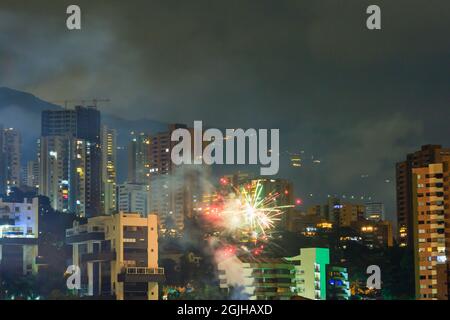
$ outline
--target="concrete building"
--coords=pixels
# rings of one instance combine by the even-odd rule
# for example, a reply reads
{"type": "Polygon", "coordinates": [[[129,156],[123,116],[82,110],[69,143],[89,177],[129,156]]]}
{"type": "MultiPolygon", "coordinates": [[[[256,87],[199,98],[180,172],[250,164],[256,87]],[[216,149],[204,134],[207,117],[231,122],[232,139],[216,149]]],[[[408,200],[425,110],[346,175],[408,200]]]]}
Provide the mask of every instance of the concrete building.
{"type": "Polygon", "coordinates": [[[101,166],[100,112],[94,107],[84,107],[78,106],[73,109],[67,109],[43,111],[42,116],[42,129],[40,145],[40,193],[52,199],[52,205],[54,209],[64,211],[73,211],[80,215],[89,217],[101,214],[101,177],[102,173],[101,166]]]}
{"type": "Polygon", "coordinates": [[[25,199],[23,203],[15,203],[5,202],[0,197],[0,272],[21,275],[33,274],[37,273],[36,257],[38,256],[38,215],[39,205],[38,198],[29,199],[25,199]]]}
{"type": "Polygon", "coordinates": [[[263,258],[254,258],[250,256],[242,257],[231,256],[218,263],[220,288],[225,289],[232,287],[242,290],[234,293],[236,297],[247,298],[250,300],[288,300],[295,296],[295,269],[294,265],[285,259],[263,258]]]}
{"type": "Polygon", "coordinates": [[[41,133],[42,136],[66,136],[66,135],[93,142],[100,142],[100,112],[94,107],[77,106],[71,110],[70,108],[54,110],[47,110],[42,112],[41,133]]]}
{"type": "Polygon", "coordinates": [[[117,192],[116,188],[117,180],[117,134],[116,130],[103,126],[101,138],[102,152],[102,204],[103,214],[111,214],[115,212],[117,204],[117,192]]]}
{"type": "Polygon", "coordinates": [[[329,198],[324,205],[316,205],[312,206],[307,209],[309,213],[314,214],[319,214],[326,220],[332,223],[337,227],[349,227],[352,223],[364,218],[365,207],[361,204],[347,202],[337,198],[329,198]]]}
{"type": "Polygon", "coordinates": [[[365,217],[367,220],[376,221],[374,222],[383,221],[385,218],[385,213],[384,204],[380,202],[370,202],[365,204],[365,217]]]}
{"type": "Polygon", "coordinates": [[[398,239],[401,246],[414,245],[413,231],[414,227],[413,222],[414,215],[413,206],[414,200],[412,196],[413,188],[412,180],[413,176],[413,168],[419,168],[428,166],[429,164],[438,163],[442,163],[444,158],[448,157],[450,154],[450,148],[443,148],[439,145],[424,145],[417,151],[407,155],[406,160],[396,164],[396,172],[397,216],[398,239]]]}
{"type": "Polygon", "coordinates": [[[50,199],[50,203],[53,209],[63,212],[68,211],[70,207],[68,199],[69,183],[71,172],[69,168],[70,159],[69,154],[69,146],[71,139],[64,136],[54,136],[50,137],[42,137],[40,140],[40,150],[39,185],[39,194],[46,196],[50,199]]]}
{"type": "Polygon", "coordinates": [[[328,266],[327,271],[327,300],[348,300],[351,296],[350,292],[349,277],[348,273],[347,268],[338,266],[328,266]]]}
{"type": "MultiPolygon", "coordinates": [[[[182,124],[171,124],[166,132],[162,132],[154,135],[149,136],[148,151],[148,165],[146,174],[150,188],[149,200],[150,212],[158,213],[160,225],[161,235],[179,236],[184,230],[186,220],[194,218],[195,212],[196,204],[202,201],[203,192],[203,188],[202,180],[208,178],[209,170],[208,166],[198,165],[185,165],[177,166],[172,163],[171,158],[172,147],[177,143],[171,141],[171,136],[173,131],[179,129],[187,129],[191,134],[192,139],[194,139],[194,129],[190,128],[182,124]]],[[[192,149],[195,143],[191,143],[192,149]]]]}
{"type": "Polygon", "coordinates": [[[323,218],[319,215],[302,212],[295,210],[288,216],[288,231],[298,233],[308,237],[313,237],[330,233],[333,229],[333,224],[323,218]]]}
{"type": "Polygon", "coordinates": [[[450,155],[442,157],[442,162],[412,169],[412,186],[413,212],[412,223],[413,229],[415,268],[416,298],[421,299],[431,299],[448,300],[449,288],[448,276],[449,274],[449,248],[450,240],[449,233],[450,202],[449,198],[450,192],[450,155]]]}
{"type": "Polygon", "coordinates": [[[24,174],[24,185],[30,188],[35,188],[35,189],[39,188],[39,161],[35,161],[31,160],[33,161],[28,161],[25,167],[24,174]]]}
{"type": "Polygon", "coordinates": [[[393,246],[393,235],[392,224],[388,221],[378,221],[378,222],[370,220],[361,220],[352,223],[351,227],[358,232],[361,237],[361,243],[371,249],[376,248],[384,248],[393,246]]]}
{"type": "Polygon", "coordinates": [[[81,286],[77,293],[81,296],[114,298],[118,300],[158,300],[159,288],[158,283],[164,280],[164,270],[158,267],[158,240],[157,215],[149,215],[145,217],[137,213],[119,213],[111,215],[89,218],[87,224],[80,224],[75,222],[73,228],[66,231],[66,242],[72,245],[73,249],[72,263],[80,268],[81,276],[81,286]]]}
{"type": "Polygon", "coordinates": [[[300,255],[293,257],[286,258],[286,260],[294,264],[295,268],[295,275],[296,291],[299,296],[314,300],[326,300],[327,294],[327,266],[330,261],[329,248],[302,248],[300,251],[300,255]]]}
{"type": "Polygon", "coordinates": [[[149,172],[150,166],[149,162],[150,150],[149,146],[150,144],[150,137],[148,134],[142,133],[131,132],[131,138],[130,142],[128,146],[128,175],[127,182],[134,183],[149,184],[149,172]]]}
{"type": "Polygon", "coordinates": [[[333,213],[338,216],[336,219],[339,226],[346,227],[350,226],[354,222],[355,222],[364,217],[364,206],[359,204],[346,203],[342,203],[333,207],[333,213]]]}
{"type": "Polygon", "coordinates": [[[148,199],[149,189],[147,185],[134,183],[125,183],[117,186],[117,212],[137,212],[146,215],[150,212],[149,210],[148,199]]]}
{"type": "Polygon", "coordinates": [[[6,183],[7,179],[6,175],[6,154],[4,151],[2,135],[3,129],[2,125],[0,123],[0,195],[2,195],[6,194],[6,183]]]}
{"type": "Polygon", "coordinates": [[[50,136],[41,138],[40,166],[39,193],[48,197],[53,209],[63,212],[71,212],[83,217],[94,216],[99,213],[93,209],[98,209],[97,205],[93,205],[92,198],[97,198],[97,191],[92,189],[92,178],[98,174],[97,168],[94,164],[92,149],[92,143],[87,141],[67,136],[50,136]]]}
{"type": "Polygon", "coordinates": [[[14,187],[19,187],[21,183],[21,134],[13,128],[4,128],[0,125],[0,185],[0,193],[5,193],[10,191],[14,187]]]}
{"type": "Polygon", "coordinates": [[[192,200],[188,198],[184,191],[187,190],[187,182],[185,180],[183,167],[176,168],[171,161],[171,152],[173,145],[171,141],[171,135],[173,131],[179,128],[188,128],[184,125],[170,125],[168,131],[159,133],[150,137],[149,168],[149,174],[148,172],[150,191],[150,210],[157,213],[160,219],[160,229],[163,234],[177,235],[182,233],[184,229],[184,223],[186,216],[193,216],[188,207],[192,200]]]}

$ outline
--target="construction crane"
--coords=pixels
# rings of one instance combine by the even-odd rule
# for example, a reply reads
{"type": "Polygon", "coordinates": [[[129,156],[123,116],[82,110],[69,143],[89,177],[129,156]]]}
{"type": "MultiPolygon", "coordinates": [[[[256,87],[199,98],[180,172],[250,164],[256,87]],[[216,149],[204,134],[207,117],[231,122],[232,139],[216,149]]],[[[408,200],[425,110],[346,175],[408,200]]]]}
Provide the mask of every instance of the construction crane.
{"type": "Polygon", "coordinates": [[[50,103],[59,104],[63,103],[66,110],[67,108],[69,103],[80,103],[84,106],[85,106],[87,102],[92,103],[92,106],[96,108],[97,108],[97,104],[100,102],[109,102],[112,100],[108,99],[92,98],[94,99],[69,99],[63,100],[53,101],[50,103]]]}

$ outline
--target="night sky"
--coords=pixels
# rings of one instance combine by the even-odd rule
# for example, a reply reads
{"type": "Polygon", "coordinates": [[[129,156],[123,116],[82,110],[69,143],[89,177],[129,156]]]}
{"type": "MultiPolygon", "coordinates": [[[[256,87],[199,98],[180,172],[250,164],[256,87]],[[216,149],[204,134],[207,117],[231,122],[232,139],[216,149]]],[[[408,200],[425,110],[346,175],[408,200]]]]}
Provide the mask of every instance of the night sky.
{"type": "Polygon", "coordinates": [[[273,0],[141,1],[100,1],[0,0],[0,85],[31,93],[46,101],[91,97],[109,97],[113,102],[101,106],[101,111],[129,119],[146,118],[166,122],[182,122],[191,125],[194,120],[203,120],[208,126],[223,128],[279,128],[282,153],[280,177],[287,177],[295,182],[296,193],[308,203],[324,202],[328,195],[366,197],[385,202],[391,218],[395,213],[395,163],[425,143],[450,145],[450,40],[450,2],[445,0],[409,1],[320,0],[296,1],[273,0]],[[68,31],[65,26],[66,6],[77,3],[82,8],[82,31],[68,31]],[[369,4],[378,4],[382,11],[382,30],[370,31],[365,28],[366,9],[369,4]],[[295,169],[287,166],[288,152],[303,152],[303,167],[295,169]],[[313,164],[313,156],[321,164],[313,164]]]}

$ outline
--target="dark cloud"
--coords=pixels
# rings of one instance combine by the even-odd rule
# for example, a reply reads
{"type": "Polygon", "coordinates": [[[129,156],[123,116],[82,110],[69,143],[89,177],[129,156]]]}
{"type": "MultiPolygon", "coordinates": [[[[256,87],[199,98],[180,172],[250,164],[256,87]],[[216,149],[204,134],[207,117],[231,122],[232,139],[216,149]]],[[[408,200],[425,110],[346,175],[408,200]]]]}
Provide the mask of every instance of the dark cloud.
{"type": "Polygon", "coordinates": [[[309,0],[255,1],[77,1],[83,11],[83,31],[69,33],[65,28],[65,9],[69,1],[43,1],[3,0],[0,4],[0,84],[31,92],[46,100],[88,97],[109,97],[113,102],[102,111],[134,119],[151,118],[162,121],[190,122],[201,119],[214,127],[276,127],[281,129],[281,142],[285,151],[303,150],[322,159],[320,166],[293,172],[286,169],[281,173],[294,179],[300,194],[312,193],[318,195],[364,193],[387,202],[392,215],[394,187],[384,182],[393,178],[394,162],[423,143],[448,143],[449,94],[450,44],[447,39],[450,28],[450,2],[431,0],[426,2],[417,0],[377,1],[382,9],[383,30],[369,32],[365,27],[365,9],[372,1],[309,0]],[[361,174],[370,174],[370,182],[360,180],[361,174]]]}

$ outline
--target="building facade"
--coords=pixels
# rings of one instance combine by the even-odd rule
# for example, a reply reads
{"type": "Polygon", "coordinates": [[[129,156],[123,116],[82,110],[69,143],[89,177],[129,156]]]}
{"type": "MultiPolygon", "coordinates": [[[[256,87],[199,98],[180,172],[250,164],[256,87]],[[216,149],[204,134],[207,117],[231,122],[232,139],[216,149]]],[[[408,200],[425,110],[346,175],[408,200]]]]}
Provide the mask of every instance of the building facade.
{"type": "Polygon", "coordinates": [[[149,146],[150,144],[150,135],[143,133],[131,132],[131,139],[128,145],[128,176],[127,181],[131,183],[135,183],[148,184],[149,180],[149,174],[150,166],[149,162],[150,150],[149,146]]]}
{"type": "Polygon", "coordinates": [[[93,184],[92,181],[93,177],[100,174],[93,158],[97,156],[91,153],[93,146],[91,142],[67,136],[50,136],[41,138],[40,174],[39,185],[39,193],[48,197],[53,209],[63,212],[71,212],[83,217],[95,216],[99,214],[97,203],[99,196],[96,188],[92,188],[93,184]]]}
{"type": "Polygon", "coordinates": [[[283,259],[265,258],[241,257],[232,256],[218,263],[220,288],[227,290],[233,287],[240,291],[234,292],[236,300],[239,298],[253,300],[288,300],[295,296],[295,269],[293,264],[283,259]]]}
{"type": "MultiPolygon", "coordinates": [[[[177,166],[172,163],[171,158],[172,148],[178,143],[171,141],[172,132],[178,129],[186,129],[190,131],[193,140],[195,130],[182,124],[170,124],[166,132],[162,132],[152,135],[141,135],[141,140],[134,138],[131,147],[132,149],[129,170],[134,170],[136,172],[135,176],[143,177],[143,182],[149,186],[149,211],[158,214],[161,234],[165,236],[180,236],[184,231],[186,219],[192,219],[195,214],[196,203],[202,200],[203,191],[201,182],[209,172],[207,167],[200,165],[183,165],[177,166]],[[140,173],[141,167],[144,172],[140,173]]],[[[191,143],[193,149],[195,143],[191,143]]],[[[132,178],[134,174],[128,177],[132,178]]]]}
{"type": "Polygon", "coordinates": [[[101,142],[102,148],[102,206],[103,214],[111,214],[115,212],[117,204],[116,184],[117,184],[117,131],[104,126],[102,128],[101,142]]]}
{"type": "Polygon", "coordinates": [[[137,212],[146,215],[149,213],[148,197],[149,189],[147,185],[134,183],[125,183],[117,186],[117,212],[137,212]]]}
{"type": "Polygon", "coordinates": [[[1,124],[0,125],[0,195],[2,195],[6,194],[6,180],[7,182],[6,173],[6,154],[4,151],[3,143],[4,144],[2,136],[3,128],[1,124]]]}
{"type": "Polygon", "coordinates": [[[352,223],[352,228],[358,232],[361,237],[361,244],[362,244],[371,249],[376,248],[384,248],[393,246],[393,235],[392,224],[388,221],[359,220],[360,221],[352,223]]]}
{"type": "Polygon", "coordinates": [[[89,217],[101,214],[101,178],[102,174],[101,165],[100,112],[95,107],[84,107],[78,106],[73,109],[65,109],[42,112],[42,136],[40,140],[40,194],[51,198],[53,208],[57,210],[74,212],[81,216],[89,217]]]}
{"type": "Polygon", "coordinates": [[[38,198],[26,199],[21,203],[15,203],[5,202],[0,197],[0,271],[5,274],[12,274],[18,276],[32,274],[36,274],[38,269],[36,262],[36,258],[38,255],[38,246],[39,228],[38,221],[39,203],[38,198]]]}
{"type": "Polygon", "coordinates": [[[398,239],[401,246],[414,246],[414,240],[413,233],[414,227],[413,222],[414,218],[413,205],[414,200],[412,195],[413,189],[412,179],[413,177],[413,168],[419,168],[428,166],[429,164],[438,163],[442,163],[444,158],[448,157],[450,154],[450,148],[443,148],[439,145],[423,145],[421,149],[413,153],[407,155],[406,160],[396,164],[396,187],[397,217],[398,239]]]}
{"type": "Polygon", "coordinates": [[[348,272],[346,267],[336,266],[329,266],[327,269],[327,300],[348,300],[350,297],[350,292],[349,277],[348,272]]]}
{"type": "Polygon", "coordinates": [[[164,280],[164,270],[158,267],[158,242],[157,215],[149,215],[145,217],[137,213],[119,213],[111,215],[89,218],[87,224],[80,224],[75,222],[73,228],[66,230],[66,241],[73,247],[72,263],[80,268],[81,278],[81,285],[77,292],[81,296],[114,298],[118,300],[158,300],[159,294],[159,287],[158,283],[164,280]]]}
{"type": "Polygon", "coordinates": [[[449,198],[450,192],[450,172],[449,168],[450,162],[450,156],[444,156],[441,163],[430,164],[426,166],[412,169],[412,184],[413,214],[412,220],[413,228],[415,271],[416,297],[419,299],[431,299],[448,300],[449,289],[448,280],[449,269],[450,219],[450,202],[449,198]]]}
{"type": "Polygon", "coordinates": [[[28,161],[25,167],[24,174],[24,185],[30,188],[38,189],[39,187],[39,162],[37,161],[31,160],[33,161],[28,161]]]}
{"type": "Polygon", "coordinates": [[[20,132],[13,128],[4,128],[0,125],[0,194],[9,192],[14,187],[19,187],[21,183],[21,136],[20,132]]]}
{"type": "Polygon", "coordinates": [[[302,248],[300,251],[300,255],[292,257],[286,258],[286,260],[291,262],[295,267],[295,275],[296,291],[298,295],[311,300],[326,300],[327,294],[327,266],[330,261],[329,249],[325,248],[302,248]]]}
{"type": "Polygon", "coordinates": [[[330,197],[324,205],[315,205],[308,208],[308,212],[311,214],[320,214],[322,218],[332,223],[337,227],[349,227],[352,223],[364,218],[365,207],[361,204],[353,203],[330,197]]]}
{"type": "Polygon", "coordinates": [[[385,213],[384,204],[380,202],[370,202],[365,204],[365,219],[377,222],[382,221],[385,219],[385,213]]]}

